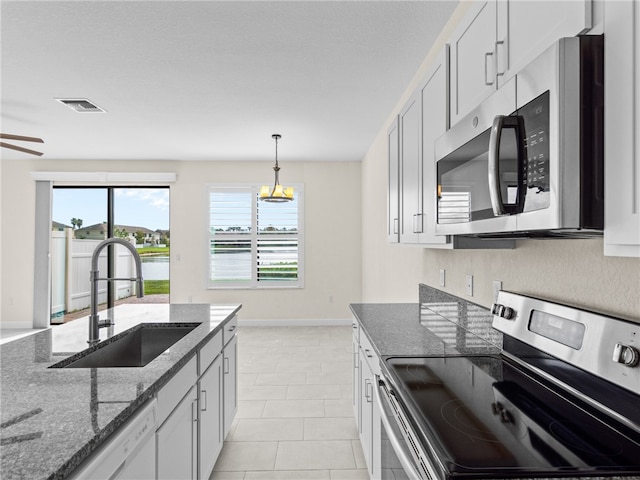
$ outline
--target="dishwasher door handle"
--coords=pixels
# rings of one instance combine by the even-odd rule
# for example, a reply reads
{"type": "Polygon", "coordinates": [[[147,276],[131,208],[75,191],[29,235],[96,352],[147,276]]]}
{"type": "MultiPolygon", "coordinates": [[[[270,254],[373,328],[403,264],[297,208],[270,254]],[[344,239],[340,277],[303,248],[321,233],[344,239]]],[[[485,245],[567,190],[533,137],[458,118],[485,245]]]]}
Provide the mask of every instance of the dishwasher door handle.
{"type": "Polygon", "coordinates": [[[385,411],[382,405],[383,395],[386,397],[386,393],[381,392],[382,385],[386,385],[379,375],[375,375],[375,388],[373,388],[376,403],[378,407],[382,423],[391,445],[408,477],[414,479],[420,479],[424,478],[418,471],[412,460],[410,453],[407,450],[402,439],[399,439],[395,431],[392,427],[385,411]]]}

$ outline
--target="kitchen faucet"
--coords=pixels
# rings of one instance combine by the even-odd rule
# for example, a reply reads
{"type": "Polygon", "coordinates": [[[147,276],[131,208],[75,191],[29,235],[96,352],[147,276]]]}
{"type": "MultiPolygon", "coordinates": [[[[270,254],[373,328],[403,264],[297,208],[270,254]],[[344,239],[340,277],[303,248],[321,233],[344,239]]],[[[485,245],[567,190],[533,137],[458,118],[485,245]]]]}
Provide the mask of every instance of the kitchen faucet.
{"type": "Polygon", "coordinates": [[[98,245],[92,254],[90,278],[91,286],[91,298],[90,302],[91,312],[89,319],[89,336],[88,343],[92,345],[99,342],[99,329],[113,325],[113,321],[111,319],[100,321],[98,313],[98,282],[101,280],[108,281],[127,281],[136,282],[137,299],[144,297],[144,290],[140,257],[134,246],[126,240],[119,238],[107,238],[98,245]],[[98,263],[100,253],[104,247],[110,244],[119,244],[124,246],[130,250],[135,261],[136,269],[136,278],[99,278],[98,263]]]}

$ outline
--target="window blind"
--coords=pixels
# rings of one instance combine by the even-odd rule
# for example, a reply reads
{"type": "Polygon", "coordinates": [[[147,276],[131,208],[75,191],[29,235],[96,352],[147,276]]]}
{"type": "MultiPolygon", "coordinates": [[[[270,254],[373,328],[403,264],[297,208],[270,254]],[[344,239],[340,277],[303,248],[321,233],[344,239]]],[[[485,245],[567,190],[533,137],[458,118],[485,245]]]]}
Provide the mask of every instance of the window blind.
{"type": "Polygon", "coordinates": [[[253,288],[282,286],[297,287],[302,286],[301,257],[302,234],[301,229],[301,205],[302,187],[296,187],[296,197],[293,201],[284,203],[265,203],[258,200],[259,186],[215,186],[209,188],[209,284],[210,288],[223,287],[253,288]]]}

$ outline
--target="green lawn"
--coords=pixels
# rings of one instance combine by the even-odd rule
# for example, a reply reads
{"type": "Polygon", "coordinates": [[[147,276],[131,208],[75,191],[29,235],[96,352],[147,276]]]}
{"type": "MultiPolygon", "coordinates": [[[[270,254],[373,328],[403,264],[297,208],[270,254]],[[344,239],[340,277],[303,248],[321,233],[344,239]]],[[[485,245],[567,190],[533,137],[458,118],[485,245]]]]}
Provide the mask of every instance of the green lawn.
{"type": "Polygon", "coordinates": [[[137,249],[137,251],[140,255],[164,255],[168,256],[170,252],[170,247],[144,247],[137,249]]]}
{"type": "Polygon", "coordinates": [[[169,294],[170,288],[170,280],[144,280],[144,291],[145,295],[160,294],[169,294]]]}

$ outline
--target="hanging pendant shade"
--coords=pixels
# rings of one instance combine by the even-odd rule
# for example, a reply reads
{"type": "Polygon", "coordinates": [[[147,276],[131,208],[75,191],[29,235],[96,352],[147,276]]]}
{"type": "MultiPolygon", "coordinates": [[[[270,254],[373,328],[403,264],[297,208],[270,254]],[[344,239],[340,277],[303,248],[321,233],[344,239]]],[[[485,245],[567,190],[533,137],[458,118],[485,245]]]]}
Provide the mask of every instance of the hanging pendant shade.
{"type": "Polygon", "coordinates": [[[287,202],[294,199],[294,191],[293,187],[283,187],[279,181],[279,174],[280,168],[278,164],[278,160],[277,151],[278,141],[282,136],[278,134],[273,134],[272,137],[275,141],[275,165],[273,169],[275,173],[275,180],[273,186],[263,185],[260,190],[259,197],[261,201],[278,203],[281,202],[287,202]]]}

